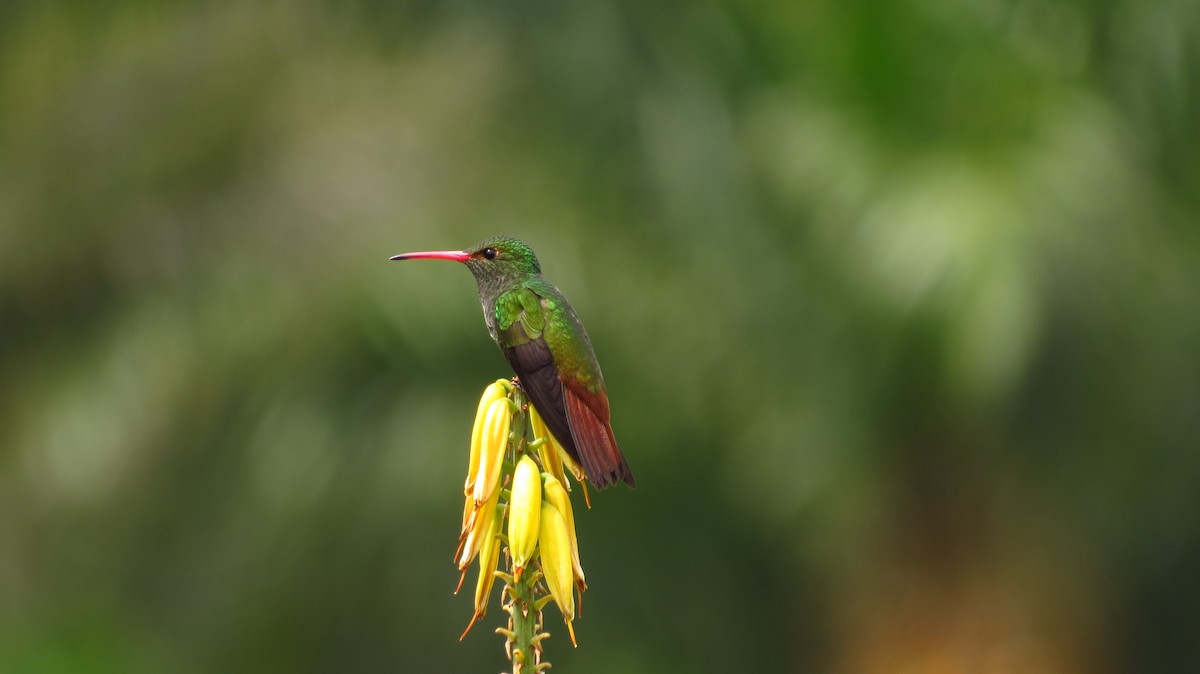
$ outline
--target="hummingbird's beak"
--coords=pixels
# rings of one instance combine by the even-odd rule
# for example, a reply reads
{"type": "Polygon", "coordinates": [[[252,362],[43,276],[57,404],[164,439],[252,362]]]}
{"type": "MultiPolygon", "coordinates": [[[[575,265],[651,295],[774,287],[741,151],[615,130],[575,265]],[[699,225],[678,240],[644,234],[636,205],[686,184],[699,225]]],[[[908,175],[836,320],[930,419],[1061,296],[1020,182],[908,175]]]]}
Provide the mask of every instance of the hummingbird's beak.
{"type": "Polygon", "coordinates": [[[470,253],[465,251],[427,251],[423,252],[414,252],[401,254],[390,257],[389,259],[395,261],[413,259],[440,259],[466,262],[470,257],[470,253]]]}

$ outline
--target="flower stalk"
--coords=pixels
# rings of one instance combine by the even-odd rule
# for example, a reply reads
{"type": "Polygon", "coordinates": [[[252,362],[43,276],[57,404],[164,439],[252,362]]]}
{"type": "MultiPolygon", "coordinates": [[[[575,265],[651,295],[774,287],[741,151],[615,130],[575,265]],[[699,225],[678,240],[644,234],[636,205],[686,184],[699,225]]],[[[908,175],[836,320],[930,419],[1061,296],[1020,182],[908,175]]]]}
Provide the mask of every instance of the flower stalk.
{"type": "Polygon", "coordinates": [[[543,630],[542,609],[553,601],[562,615],[573,646],[576,642],[572,621],[575,617],[575,592],[586,590],[571,506],[567,473],[583,484],[582,471],[551,436],[517,382],[500,379],[487,387],[479,403],[472,434],[462,525],[455,560],[463,576],[459,581],[460,589],[470,564],[477,559],[479,568],[474,597],[474,613],[460,641],[485,614],[496,578],[503,582],[502,605],[508,616],[507,625],[494,630],[505,638],[505,652],[512,665],[512,674],[534,674],[550,667],[543,659],[543,642],[551,635],[543,630]],[[505,560],[505,570],[498,569],[501,559],[505,560]]]}

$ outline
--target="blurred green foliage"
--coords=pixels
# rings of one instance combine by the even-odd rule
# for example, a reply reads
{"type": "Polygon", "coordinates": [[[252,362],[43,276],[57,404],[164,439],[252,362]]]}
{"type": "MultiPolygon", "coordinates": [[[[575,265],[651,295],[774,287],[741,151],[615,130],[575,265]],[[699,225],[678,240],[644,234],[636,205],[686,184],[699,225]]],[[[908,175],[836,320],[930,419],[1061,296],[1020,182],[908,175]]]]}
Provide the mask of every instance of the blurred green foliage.
{"type": "Polygon", "coordinates": [[[481,629],[456,643],[472,611],[452,565],[467,438],[478,391],[508,369],[484,331],[469,273],[451,265],[387,264],[401,250],[462,247],[497,232],[526,239],[586,322],[607,376],[617,432],[640,486],[601,493],[577,520],[589,584],[574,650],[556,633],[548,655],[563,672],[1193,672],[1200,669],[1200,304],[1200,5],[1190,0],[666,3],[86,2],[7,1],[0,9],[0,672],[456,672],[500,669],[500,640],[481,629]]]}

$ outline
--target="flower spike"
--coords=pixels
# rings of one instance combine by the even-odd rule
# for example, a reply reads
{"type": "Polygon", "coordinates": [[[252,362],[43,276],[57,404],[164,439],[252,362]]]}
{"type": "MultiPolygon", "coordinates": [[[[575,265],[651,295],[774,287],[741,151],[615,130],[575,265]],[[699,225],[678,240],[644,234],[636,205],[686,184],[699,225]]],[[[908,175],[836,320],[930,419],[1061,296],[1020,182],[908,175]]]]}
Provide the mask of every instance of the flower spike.
{"type": "Polygon", "coordinates": [[[495,630],[505,638],[504,649],[516,672],[531,674],[547,670],[551,664],[543,659],[544,644],[551,635],[544,630],[543,609],[553,601],[561,613],[573,646],[577,643],[572,622],[580,616],[582,593],[587,588],[580,560],[568,473],[580,484],[588,502],[587,477],[579,463],[574,462],[550,432],[516,379],[495,381],[487,387],[479,402],[473,426],[460,534],[453,561],[462,573],[454,593],[459,593],[471,564],[478,559],[473,615],[459,639],[464,639],[481,617],[485,617],[497,578],[502,585],[501,604],[508,617],[507,626],[495,630]],[[501,559],[507,559],[503,568],[498,568],[501,559]]]}

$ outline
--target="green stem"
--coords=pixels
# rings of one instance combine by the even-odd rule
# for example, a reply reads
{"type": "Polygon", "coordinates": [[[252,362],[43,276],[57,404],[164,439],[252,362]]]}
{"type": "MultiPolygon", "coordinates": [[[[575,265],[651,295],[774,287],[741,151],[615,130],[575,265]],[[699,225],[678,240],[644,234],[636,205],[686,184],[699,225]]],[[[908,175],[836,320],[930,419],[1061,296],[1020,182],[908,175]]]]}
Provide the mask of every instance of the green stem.
{"type": "Polygon", "coordinates": [[[508,608],[511,618],[513,636],[511,654],[513,667],[512,674],[525,674],[536,672],[541,659],[540,639],[538,639],[539,613],[534,607],[534,588],[537,576],[533,570],[528,570],[523,578],[509,586],[511,601],[508,608]]]}
{"type": "MultiPolygon", "coordinates": [[[[512,664],[512,674],[535,674],[541,661],[541,640],[538,636],[540,611],[535,608],[535,588],[541,574],[534,568],[526,568],[521,579],[515,581],[515,570],[511,565],[511,555],[507,555],[510,563],[506,580],[513,579],[507,585],[506,591],[510,600],[507,607],[510,617],[510,638],[508,650],[512,664]]],[[[513,419],[510,437],[513,466],[517,464],[522,454],[528,451],[527,437],[528,419],[528,400],[521,388],[515,388],[511,397],[520,410],[513,419]]]]}
{"type": "Polygon", "coordinates": [[[515,387],[511,395],[513,402],[517,405],[519,410],[512,421],[510,433],[510,445],[515,466],[521,452],[525,452],[528,423],[528,409],[529,401],[522,389],[515,387]]]}

